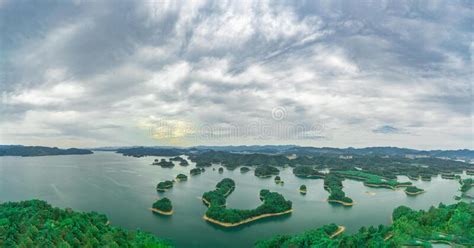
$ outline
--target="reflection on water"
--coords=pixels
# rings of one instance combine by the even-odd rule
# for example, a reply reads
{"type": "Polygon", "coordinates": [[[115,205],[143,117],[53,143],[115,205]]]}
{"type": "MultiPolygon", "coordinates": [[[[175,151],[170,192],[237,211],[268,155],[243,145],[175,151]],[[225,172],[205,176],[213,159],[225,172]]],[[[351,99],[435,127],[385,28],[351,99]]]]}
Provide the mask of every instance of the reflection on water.
{"type": "MultiPolygon", "coordinates": [[[[97,152],[91,155],[84,155],[33,157],[0,157],[0,201],[15,201],[36,198],[43,199],[58,207],[70,207],[83,211],[97,211],[107,214],[112,223],[130,229],[141,229],[172,240],[178,247],[249,247],[257,240],[271,237],[276,234],[292,234],[331,223],[336,223],[347,227],[347,232],[355,232],[362,226],[384,224],[388,224],[392,210],[399,205],[404,205],[418,209],[426,209],[441,202],[448,204],[455,202],[453,196],[458,193],[459,183],[455,180],[445,180],[438,177],[429,182],[419,181],[413,182],[416,186],[425,189],[426,193],[413,197],[407,197],[402,190],[377,189],[365,187],[360,181],[344,180],[344,192],[357,203],[352,207],[333,206],[325,202],[328,194],[323,188],[323,179],[301,179],[294,176],[290,168],[282,169],[280,176],[285,182],[284,186],[275,184],[273,178],[262,179],[254,176],[252,171],[241,175],[239,169],[222,173],[209,168],[204,174],[189,177],[188,181],[176,183],[172,189],[164,193],[156,193],[156,184],[160,181],[173,179],[179,173],[189,174],[189,170],[194,167],[194,162],[185,168],[178,165],[171,169],[149,165],[156,157],[132,158],[109,152],[97,152]],[[202,217],[207,209],[199,198],[203,193],[213,189],[218,181],[228,176],[236,181],[236,190],[227,198],[228,208],[254,208],[260,204],[259,191],[264,188],[279,192],[293,202],[294,211],[291,215],[259,220],[250,224],[234,228],[223,228],[205,222],[202,217]],[[151,213],[148,209],[157,198],[166,196],[173,201],[175,215],[164,217],[151,213]],[[306,195],[299,194],[300,184],[306,184],[308,191],[306,195]]],[[[399,180],[410,181],[405,176],[399,180]]]]}

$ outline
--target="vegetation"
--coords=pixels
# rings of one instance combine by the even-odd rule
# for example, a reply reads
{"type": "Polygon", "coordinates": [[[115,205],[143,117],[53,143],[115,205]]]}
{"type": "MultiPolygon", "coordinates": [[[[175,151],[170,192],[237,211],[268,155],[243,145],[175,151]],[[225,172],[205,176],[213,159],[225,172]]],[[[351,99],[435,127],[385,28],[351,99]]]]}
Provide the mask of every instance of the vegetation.
{"type": "Polygon", "coordinates": [[[54,208],[44,201],[36,200],[19,202],[11,202],[0,204],[0,247],[154,247],[158,248],[171,247],[169,242],[161,240],[150,234],[139,231],[127,231],[121,228],[115,227],[108,225],[108,220],[105,215],[92,212],[88,213],[80,212],[76,212],[70,209],[65,209],[54,208]]]}
{"type": "Polygon", "coordinates": [[[162,192],[167,191],[169,189],[173,187],[173,181],[168,180],[166,181],[165,181],[158,183],[157,188],[156,186],[157,191],[162,192]]]}
{"type": "Polygon", "coordinates": [[[298,177],[303,178],[315,179],[320,178],[324,178],[325,176],[325,174],[320,172],[313,167],[311,166],[300,166],[293,169],[293,174],[298,177]]]}
{"type": "Polygon", "coordinates": [[[352,206],[353,204],[353,200],[345,195],[345,193],[342,189],[343,187],[342,182],[343,178],[342,178],[337,175],[333,173],[330,173],[325,177],[324,182],[324,187],[330,194],[328,198],[328,202],[332,203],[341,204],[345,206],[352,206]]]}
{"type": "Polygon", "coordinates": [[[30,156],[37,156],[60,155],[77,155],[92,154],[93,152],[89,150],[85,149],[69,148],[71,149],[62,149],[55,147],[31,146],[10,145],[4,146],[0,146],[0,156],[21,156],[25,157],[30,156]]]}
{"type": "Polygon", "coordinates": [[[260,166],[256,168],[254,173],[255,175],[255,176],[264,178],[266,177],[270,177],[273,175],[278,175],[280,171],[276,168],[272,166],[260,166]]]}
{"type": "Polygon", "coordinates": [[[222,167],[221,166],[218,170],[219,173],[223,173],[224,172],[224,168],[222,167]]]}
{"type": "Polygon", "coordinates": [[[470,178],[466,179],[461,180],[460,178],[459,182],[461,185],[460,191],[463,193],[465,193],[471,189],[474,185],[474,179],[470,178]]]}
{"type": "Polygon", "coordinates": [[[240,168],[240,172],[242,173],[246,173],[251,170],[250,169],[249,167],[248,167],[244,166],[240,168]]]}
{"type": "Polygon", "coordinates": [[[182,166],[188,166],[189,164],[187,160],[182,158],[182,157],[177,156],[175,157],[170,159],[170,161],[174,161],[179,162],[179,165],[182,166]]]}
{"type": "Polygon", "coordinates": [[[410,186],[413,183],[409,182],[398,182],[397,180],[391,179],[387,179],[381,176],[369,173],[364,171],[355,170],[352,170],[348,171],[335,171],[333,172],[340,176],[346,178],[363,181],[365,186],[372,187],[381,187],[393,189],[400,187],[410,186]]]}
{"type": "Polygon", "coordinates": [[[301,185],[299,189],[300,193],[305,194],[307,193],[307,189],[306,185],[301,185]]]}
{"type": "Polygon", "coordinates": [[[199,168],[194,168],[190,170],[190,175],[198,175],[202,173],[202,170],[199,168]]]}
{"type": "Polygon", "coordinates": [[[132,147],[134,148],[130,148],[118,149],[116,152],[121,154],[125,156],[141,157],[146,156],[178,156],[187,152],[183,149],[173,148],[167,148],[145,147],[132,147]]]}
{"type": "Polygon", "coordinates": [[[443,179],[455,179],[456,175],[453,173],[442,173],[441,176],[443,179]]]}
{"type": "Polygon", "coordinates": [[[232,226],[242,224],[254,220],[253,218],[268,217],[264,215],[269,215],[273,214],[277,215],[291,211],[291,201],[286,201],[283,196],[275,192],[271,192],[267,190],[260,190],[260,198],[264,203],[253,210],[226,209],[226,197],[235,189],[235,183],[232,179],[226,178],[217,183],[215,190],[204,193],[202,197],[204,203],[209,207],[204,217],[209,221],[226,226],[232,226]]]}
{"type": "Polygon", "coordinates": [[[415,186],[409,186],[405,188],[404,192],[408,195],[417,195],[425,192],[424,190],[419,188],[415,186]]]}
{"type": "Polygon", "coordinates": [[[171,168],[175,166],[173,162],[169,161],[164,160],[166,159],[161,159],[159,162],[156,158],[152,164],[153,165],[161,166],[163,168],[171,168]]]}
{"type": "Polygon", "coordinates": [[[474,169],[467,169],[466,172],[467,175],[474,175],[474,169]]]}
{"type": "Polygon", "coordinates": [[[188,177],[186,175],[182,174],[178,174],[176,177],[176,180],[181,181],[187,181],[188,177]]]}
{"type": "Polygon", "coordinates": [[[276,184],[278,184],[282,181],[281,180],[280,176],[275,176],[274,180],[276,184]]]}
{"type": "Polygon", "coordinates": [[[235,183],[232,179],[228,178],[225,178],[219,182],[216,186],[215,190],[204,193],[202,197],[203,201],[208,207],[213,206],[225,206],[226,202],[226,198],[235,188],[235,183]]]}
{"type": "Polygon", "coordinates": [[[282,155],[272,155],[253,153],[252,154],[232,153],[220,151],[209,151],[201,153],[194,154],[190,154],[189,157],[190,160],[197,163],[220,163],[225,167],[229,169],[234,169],[240,166],[246,165],[259,166],[283,166],[289,163],[289,159],[282,155]]]}
{"type": "Polygon", "coordinates": [[[431,243],[446,243],[452,245],[463,245],[471,248],[474,244],[474,204],[461,202],[456,204],[448,206],[441,204],[436,208],[432,207],[427,211],[422,210],[418,211],[402,206],[395,209],[392,215],[393,223],[389,226],[380,225],[377,227],[363,227],[356,233],[352,235],[340,235],[331,237],[337,227],[333,224],[292,236],[288,235],[279,235],[267,240],[257,242],[255,246],[259,248],[282,247],[339,247],[343,248],[350,247],[402,247],[416,244],[419,247],[431,247],[431,243]]]}
{"type": "Polygon", "coordinates": [[[152,206],[153,211],[154,210],[159,210],[155,212],[157,212],[161,214],[172,214],[173,209],[171,201],[167,198],[165,197],[161,199],[156,201],[152,206]]]}

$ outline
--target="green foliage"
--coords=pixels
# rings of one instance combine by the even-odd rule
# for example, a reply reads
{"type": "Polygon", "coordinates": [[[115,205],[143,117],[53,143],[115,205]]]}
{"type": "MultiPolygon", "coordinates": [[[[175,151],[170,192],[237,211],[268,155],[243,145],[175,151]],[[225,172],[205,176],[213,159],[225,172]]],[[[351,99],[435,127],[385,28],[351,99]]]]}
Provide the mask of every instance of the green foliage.
{"type": "Polygon", "coordinates": [[[271,166],[258,166],[255,170],[254,172],[255,176],[260,177],[269,177],[273,175],[278,175],[280,171],[275,167],[271,166]]]}
{"type": "Polygon", "coordinates": [[[416,193],[423,192],[424,190],[419,188],[415,186],[409,186],[407,187],[406,187],[405,191],[409,193],[416,193]]]}
{"type": "Polygon", "coordinates": [[[158,183],[157,188],[156,186],[157,191],[167,191],[165,190],[169,189],[173,187],[173,181],[168,180],[166,181],[165,181],[158,183]]]}
{"type": "Polygon", "coordinates": [[[351,235],[339,235],[331,239],[330,236],[337,230],[337,226],[333,224],[324,226],[320,228],[307,231],[301,234],[292,236],[286,235],[279,235],[267,240],[258,241],[255,246],[259,248],[288,247],[338,247],[342,248],[371,247],[400,247],[414,245],[424,247],[431,247],[430,241],[445,242],[472,247],[474,244],[474,205],[462,202],[448,206],[441,204],[437,208],[432,207],[427,211],[416,211],[404,206],[396,208],[393,212],[393,223],[391,226],[363,227],[356,233],[351,235]]]}
{"type": "Polygon", "coordinates": [[[324,187],[330,194],[328,198],[328,200],[336,201],[340,201],[346,203],[352,203],[353,201],[352,199],[346,196],[344,191],[342,189],[343,187],[342,182],[343,178],[342,178],[337,175],[333,173],[330,173],[325,177],[324,182],[324,187]]]}
{"type": "Polygon", "coordinates": [[[12,202],[0,204],[0,247],[158,247],[162,248],[171,246],[168,242],[161,240],[150,234],[139,231],[129,231],[108,225],[106,216],[94,212],[86,213],[73,211],[69,209],[65,209],[54,208],[46,202],[38,200],[32,200],[20,202],[12,202]]]}
{"type": "Polygon", "coordinates": [[[470,178],[466,179],[460,180],[459,181],[461,185],[460,191],[464,193],[470,190],[474,185],[474,179],[470,178]]]}
{"type": "Polygon", "coordinates": [[[177,180],[181,181],[185,181],[189,178],[185,175],[183,174],[178,174],[176,177],[177,180]]]}
{"type": "Polygon", "coordinates": [[[172,204],[170,200],[167,198],[165,197],[161,199],[156,201],[152,206],[154,208],[163,211],[167,212],[172,211],[172,204]]]}
{"type": "Polygon", "coordinates": [[[190,175],[197,175],[202,173],[202,170],[199,168],[194,168],[190,170],[190,175]]]}
{"type": "Polygon", "coordinates": [[[244,166],[240,168],[240,172],[242,173],[246,173],[246,172],[250,171],[250,168],[245,166],[244,166]]]}
{"type": "Polygon", "coordinates": [[[283,196],[275,192],[271,192],[268,190],[264,189],[260,191],[260,198],[264,203],[255,209],[250,210],[228,209],[225,207],[226,203],[226,197],[235,189],[235,183],[232,179],[226,178],[217,183],[215,190],[204,193],[202,197],[208,204],[208,209],[206,212],[206,216],[215,220],[228,223],[235,223],[264,214],[285,212],[284,211],[291,210],[292,202],[285,200],[283,196]]]}
{"type": "Polygon", "coordinates": [[[320,172],[313,167],[307,166],[300,166],[293,169],[293,174],[298,177],[305,178],[313,178],[311,179],[318,178],[324,178],[325,176],[325,174],[320,172]]]}
{"type": "Polygon", "coordinates": [[[152,164],[153,165],[161,166],[163,168],[170,168],[174,167],[174,163],[170,161],[166,161],[165,159],[161,159],[159,162],[156,158],[152,164]]]}
{"type": "Polygon", "coordinates": [[[301,190],[299,191],[306,191],[307,189],[306,185],[301,185],[299,189],[301,190]]]}

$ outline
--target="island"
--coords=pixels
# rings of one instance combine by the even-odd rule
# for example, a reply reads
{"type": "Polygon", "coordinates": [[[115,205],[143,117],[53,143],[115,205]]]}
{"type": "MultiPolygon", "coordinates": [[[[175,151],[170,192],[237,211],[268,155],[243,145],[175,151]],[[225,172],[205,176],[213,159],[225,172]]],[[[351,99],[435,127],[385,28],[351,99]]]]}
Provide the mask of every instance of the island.
{"type": "Polygon", "coordinates": [[[172,215],[173,213],[173,209],[171,201],[167,198],[165,197],[161,199],[156,201],[157,202],[153,203],[152,207],[150,210],[155,213],[157,213],[163,215],[172,215]]]}
{"type": "Polygon", "coordinates": [[[280,184],[282,181],[280,177],[281,176],[275,176],[274,181],[276,184],[280,184]]]}
{"type": "Polygon", "coordinates": [[[250,168],[245,166],[244,166],[240,168],[240,172],[242,173],[246,173],[250,171],[250,168]]]}
{"type": "Polygon", "coordinates": [[[452,173],[442,173],[441,176],[441,178],[446,179],[455,179],[456,177],[456,175],[452,173]]]}
{"type": "Polygon", "coordinates": [[[307,193],[307,189],[306,185],[301,185],[299,189],[299,192],[304,195],[305,194],[307,193]]]}
{"type": "Polygon", "coordinates": [[[429,175],[425,174],[420,176],[422,181],[431,181],[432,179],[432,175],[429,175]]]}
{"type": "Polygon", "coordinates": [[[187,160],[182,158],[182,157],[177,156],[175,157],[170,159],[170,161],[174,161],[179,162],[179,165],[182,166],[188,166],[189,164],[187,160]]]}
{"type": "Polygon", "coordinates": [[[195,176],[193,175],[198,175],[202,173],[202,170],[199,168],[194,168],[190,170],[190,175],[195,176]]]}
{"type": "Polygon", "coordinates": [[[410,182],[399,182],[394,179],[389,179],[386,177],[374,174],[367,171],[357,170],[349,170],[345,171],[332,171],[336,174],[341,177],[356,180],[362,181],[366,187],[383,188],[388,188],[394,190],[397,188],[410,186],[413,184],[410,182]]]}
{"type": "Polygon", "coordinates": [[[209,207],[203,218],[207,221],[214,224],[225,227],[233,227],[245,224],[259,219],[288,214],[292,212],[292,202],[285,200],[281,194],[267,190],[261,190],[259,196],[263,203],[255,209],[248,210],[232,209],[226,208],[226,197],[233,192],[235,185],[234,180],[227,178],[225,178],[218,183],[215,190],[204,193],[202,199],[204,203],[209,207]]]}
{"type": "Polygon", "coordinates": [[[196,162],[196,167],[209,167],[213,165],[209,162],[205,162],[199,161],[200,162],[196,162]]]}
{"type": "Polygon", "coordinates": [[[156,158],[152,164],[153,165],[161,166],[163,168],[173,168],[175,166],[173,162],[169,161],[164,160],[166,159],[161,159],[160,161],[157,159],[156,158]]]}
{"type": "Polygon", "coordinates": [[[474,243],[474,225],[471,223],[474,218],[474,204],[461,202],[451,205],[440,204],[427,210],[414,210],[404,206],[397,207],[392,214],[392,224],[388,226],[383,225],[367,227],[363,227],[353,234],[338,235],[344,228],[334,224],[326,225],[316,229],[308,230],[300,234],[292,235],[276,235],[270,239],[258,241],[255,245],[256,248],[295,247],[366,247],[369,243],[371,247],[432,247],[432,244],[443,243],[452,247],[472,247],[474,243]]]}
{"type": "Polygon", "coordinates": [[[466,169],[466,174],[469,175],[474,175],[474,169],[466,169]]]}
{"type": "Polygon", "coordinates": [[[55,147],[33,146],[11,145],[0,145],[0,156],[20,156],[24,157],[35,156],[41,156],[64,155],[85,155],[94,153],[90,150],[86,149],[71,148],[67,149],[62,149],[55,147]]]}
{"type": "Polygon", "coordinates": [[[324,179],[325,175],[325,174],[320,172],[313,167],[311,166],[300,166],[293,169],[293,174],[298,177],[302,178],[313,179],[324,179]]]}
{"type": "Polygon", "coordinates": [[[259,166],[255,169],[254,174],[256,176],[262,178],[266,178],[270,177],[274,175],[278,175],[280,171],[276,167],[270,166],[259,166]]]}
{"type": "Polygon", "coordinates": [[[463,194],[470,190],[473,186],[474,188],[474,179],[470,178],[466,178],[468,179],[460,179],[459,182],[461,186],[460,190],[463,194]]]}
{"type": "Polygon", "coordinates": [[[184,174],[179,174],[176,176],[176,180],[179,181],[187,181],[188,179],[188,177],[184,174]]]}
{"type": "Polygon", "coordinates": [[[221,166],[218,170],[218,172],[222,174],[224,172],[224,168],[222,167],[221,166]]]}
{"type": "Polygon", "coordinates": [[[408,195],[412,196],[421,194],[425,192],[424,190],[419,188],[415,186],[409,186],[405,188],[404,192],[408,195]]]}
{"type": "Polygon", "coordinates": [[[343,178],[333,173],[329,173],[324,179],[324,189],[330,193],[330,194],[327,200],[329,203],[333,203],[338,204],[349,207],[354,205],[354,203],[352,199],[346,196],[344,191],[342,189],[343,187],[342,182],[343,178]]]}
{"type": "Polygon", "coordinates": [[[156,186],[157,191],[162,192],[164,192],[168,190],[173,187],[173,181],[168,180],[166,181],[165,181],[158,183],[157,188],[156,186]]]}
{"type": "Polygon", "coordinates": [[[141,231],[129,231],[123,228],[116,226],[112,226],[106,215],[95,212],[81,212],[70,209],[63,209],[54,207],[44,201],[38,200],[30,200],[28,201],[0,203],[1,222],[0,227],[0,247],[157,247],[164,248],[173,247],[170,242],[159,238],[149,233],[141,231]]]}

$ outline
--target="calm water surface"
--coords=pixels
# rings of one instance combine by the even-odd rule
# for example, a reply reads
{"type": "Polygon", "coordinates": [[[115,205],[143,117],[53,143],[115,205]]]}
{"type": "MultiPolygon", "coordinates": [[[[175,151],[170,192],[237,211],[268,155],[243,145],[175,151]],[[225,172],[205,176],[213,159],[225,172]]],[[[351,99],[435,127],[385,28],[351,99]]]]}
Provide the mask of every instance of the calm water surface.
{"type": "MultiPolygon", "coordinates": [[[[218,174],[217,165],[206,169],[206,173],[192,177],[186,182],[176,183],[173,189],[164,193],[157,193],[155,187],[158,182],[172,179],[179,173],[189,174],[189,170],[194,167],[194,162],[186,167],[177,165],[172,170],[150,165],[156,157],[133,158],[110,152],[97,152],[91,155],[80,155],[33,157],[0,157],[0,202],[26,200],[35,198],[45,200],[57,207],[70,207],[76,210],[100,212],[106,214],[113,224],[129,229],[141,229],[171,240],[179,247],[250,247],[258,240],[268,238],[276,234],[289,234],[298,233],[311,228],[316,228],[328,223],[335,223],[346,226],[349,233],[357,231],[361,226],[385,224],[389,224],[391,212],[397,206],[404,205],[417,209],[426,209],[441,202],[448,204],[455,203],[453,196],[458,193],[459,185],[457,181],[434,178],[431,182],[413,181],[415,185],[428,191],[416,197],[409,197],[401,190],[376,189],[363,186],[360,181],[344,180],[344,191],[357,203],[351,208],[333,206],[324,201],[329,194],[323,189],[323,179],[298,179],[292,173],[291,168],[282,169],[280,176],[285,182],[284,186],[276,185],[272,178],[262,179],[255,177],[252,171],[242,175],[239,169],[218,174]],[[236,189],[227,199],[228,206],[234,208],[254,208],[260,204],[258,197],[259,190],[264,188],[279,192],[293,202],[294,211],[291,215],[258,221],[248,225],[230,229],[219,228],[206,222],[201,218],[207,209],[199,199],[204,192],[214,189],[216,183],[225,177],[229,177],[236,181],[236,189]],[[154,215],[148,209],[156,199],[164,196],[171,198],[175,212],[173,216],[165,217],[154,215]],[[304,197],[297,192],[300,184],[307,184],[308,192],[304,197]]],[[[400,177],[401,180],[410,180],[405,177],[400,177]]]]}

